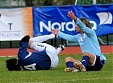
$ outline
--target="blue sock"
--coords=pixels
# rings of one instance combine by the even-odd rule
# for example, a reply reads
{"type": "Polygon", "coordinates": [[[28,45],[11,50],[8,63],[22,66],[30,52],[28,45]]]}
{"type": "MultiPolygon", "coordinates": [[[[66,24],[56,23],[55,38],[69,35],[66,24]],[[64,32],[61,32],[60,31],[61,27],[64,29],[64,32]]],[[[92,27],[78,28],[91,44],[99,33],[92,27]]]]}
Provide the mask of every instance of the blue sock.
{"type": "Polygon", "coordinates": [[[82,61],[81,61],[85,68],[86,68],[89,63],[89,57],[87,56],[83,56],[82,61]]]}
{"type": "Polygon", "coordinates": [[[74,66],[73,62],[69,61],[70,62],[66,62],[66,66],[69,68],[74,68],[74,66]]]}
{"type": "Polygon", "coordinates": [[[28,45],[28,42],[21,42],[21,47],[26,47],[27,49],[28,45]]]}

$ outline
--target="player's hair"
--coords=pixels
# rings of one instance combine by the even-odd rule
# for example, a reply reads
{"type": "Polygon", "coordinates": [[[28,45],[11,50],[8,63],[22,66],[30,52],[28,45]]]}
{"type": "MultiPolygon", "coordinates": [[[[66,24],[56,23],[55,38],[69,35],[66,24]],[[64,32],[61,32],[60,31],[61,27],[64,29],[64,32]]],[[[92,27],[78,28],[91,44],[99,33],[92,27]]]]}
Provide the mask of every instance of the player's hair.
{"type": "Polygon", "coordinates": [[[79,18],[86,26],[87,27],[91,29],[92,29],[92,27],[88,19],[84,18],[79,18]]]}
{"type": "Polygon", "coordinates": [[[17,59],[15,58],[13,58],[6,61],[6,68],[10,71],[20,71],[21,69],[20,65],[17,59]]]}

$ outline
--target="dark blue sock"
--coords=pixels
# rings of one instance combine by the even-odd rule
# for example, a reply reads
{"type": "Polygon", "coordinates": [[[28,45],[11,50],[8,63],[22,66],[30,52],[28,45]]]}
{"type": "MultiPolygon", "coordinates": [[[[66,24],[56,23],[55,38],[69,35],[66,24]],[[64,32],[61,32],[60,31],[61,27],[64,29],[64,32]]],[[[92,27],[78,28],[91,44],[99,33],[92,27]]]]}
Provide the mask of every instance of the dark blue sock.
{"type": "Polygon", "coordinates": [[[27,49],[28,45],[28,42],[21,42],[21,47],[26,47],[27,49]]]}
{"type": "Polygon", "coordinates": [[[69,68],[73,68],[74,66],[73,62],[69,61],[70,62],[66,62],[66,66],[69,68]]]}
{"type": "Polygon", "coordinates": [[[85,68],[86,68],[89,63],[89,57],[87,56],[83,56],[82,61],[81,61],[85,68]]]}

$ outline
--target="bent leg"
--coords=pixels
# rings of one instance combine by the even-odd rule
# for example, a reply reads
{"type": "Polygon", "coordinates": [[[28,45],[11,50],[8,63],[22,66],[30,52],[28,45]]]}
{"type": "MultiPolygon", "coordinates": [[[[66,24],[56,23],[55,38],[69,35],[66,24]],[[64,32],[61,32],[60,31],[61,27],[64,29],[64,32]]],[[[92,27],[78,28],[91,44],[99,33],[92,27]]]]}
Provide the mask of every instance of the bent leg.
{"type": "Polygon", "coordinates": [[[88,66],[89,65],[95,64],[94,63],[96,58],[95,55],[87,52],[84,52],[83,55],[82,61],[80,62],[75,62],[74,64],[77,69],[81,69],[79,70],[83,72],[86,71],[86,69],[88,66]]]}
{"type": "Polygon", "coordinates": [[[19,58],[23,58],[27,55],[28,55],[27,49],[30,36],[29,38],[28,34],[27,36],[23,37],[19,43],[20,47],[19,45],[18,56],[19,58]]]}
{"type": "MultiPolygon", "coordinates": [[[[20,46],[18,52],[18,58],[21,59],[19,58],[23,58],[30,53],[27,52],[27,47],[20,46]]],[[[25,43],[21,43],[25,45],[23,46],[27,45],[26,46],[29,44],[25,43]]]]}
{"type": "Polygon", "coordinates": [[[73,62],[78,62],[80,60],[77,60],[71,57],[66,57],[65,60],[65,62],[70,62],[68,61],[73,62]]]}
{"type": "Polygon", "coordinates": [[[77,60],[71,57],[67,57],[65,58],[66,66],[70,68],[74,67],[74,62],[79,62],[79,60],[77,60]]]}
{"type": "Polygon", "coordinates": [[[44,43],[32,42],[31,46],[30,44],[30,49],[32,49],[36,51],[40,51],[38,52],[43,51],[44,51],[48,45],[47,43],[44,43]]]}
{"type": "Polygon", "coordinates": [[[87,64],[91,65],[94,64],[96,58],[96,55],[95,54],[91,54],[91,53],[85,52],[83,53],[83,58],[82,59],[83,62],[84,60],[88,61],[88,63],[87,64]],[[89,60],[89,61],[88,61],[89,60]]]}
{"type": "Polygon", "coordinates": [[[77,60],[71,57],[67,57],[66,59],[65,57],[65,60],[67,68],[64,69],[65,72],[78,72],[79,70],[75,68],[74,63],[75,62],[79,62],[79,60],[77,60]]]}

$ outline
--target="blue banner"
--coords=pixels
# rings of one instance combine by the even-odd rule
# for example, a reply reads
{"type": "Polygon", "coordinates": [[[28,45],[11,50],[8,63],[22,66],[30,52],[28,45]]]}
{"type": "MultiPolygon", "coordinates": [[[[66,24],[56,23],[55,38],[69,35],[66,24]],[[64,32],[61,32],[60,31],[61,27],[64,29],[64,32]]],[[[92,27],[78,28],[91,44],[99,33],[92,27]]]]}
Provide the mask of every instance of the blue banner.
{"type": "Polygon", "coordinates": [[[73,35],[76,34],[74,22],[67,16],[68,11],[72,10],[78,18],[80,17],[84,17],[88,19],[89,19],[90,23],[91,23],[92,27],[96,32],[97,36],[107,35],[108,34],[112,34],[113,32],[113,5],[98,5],[82,6],[78,6],[72,5],[74,6],[57,6],[41,7],[33,7],[33,30],[34,34],[33,34],[34,36],[50,34],[52,29],[57,28],[59,28],[62,32],[73,35]]]}

